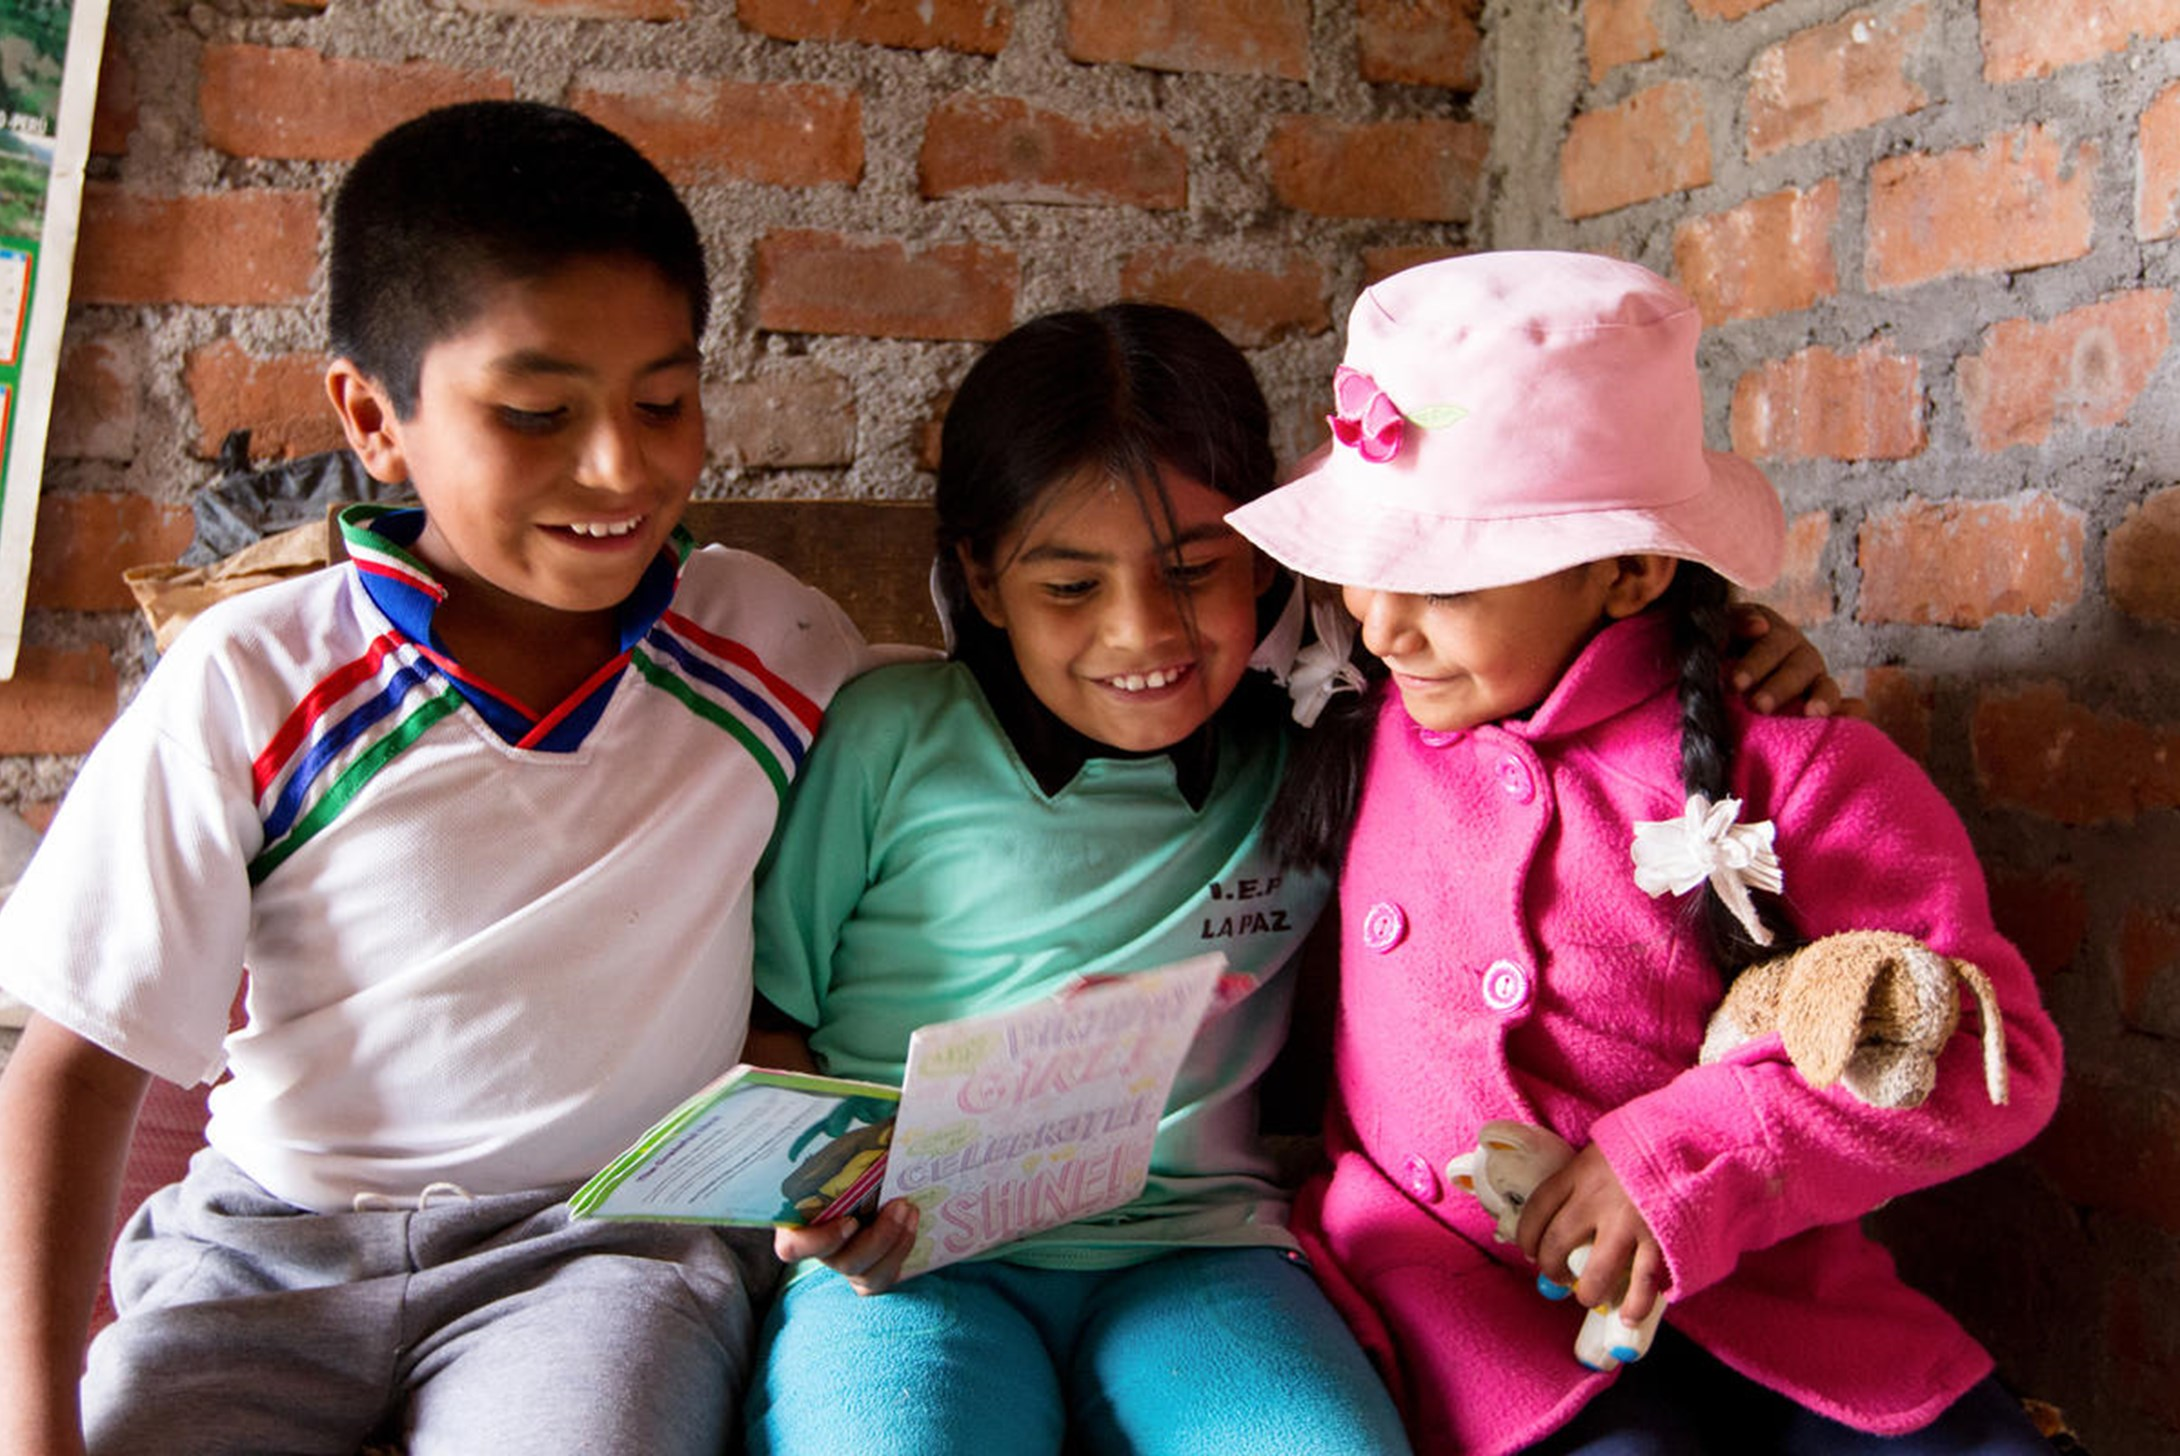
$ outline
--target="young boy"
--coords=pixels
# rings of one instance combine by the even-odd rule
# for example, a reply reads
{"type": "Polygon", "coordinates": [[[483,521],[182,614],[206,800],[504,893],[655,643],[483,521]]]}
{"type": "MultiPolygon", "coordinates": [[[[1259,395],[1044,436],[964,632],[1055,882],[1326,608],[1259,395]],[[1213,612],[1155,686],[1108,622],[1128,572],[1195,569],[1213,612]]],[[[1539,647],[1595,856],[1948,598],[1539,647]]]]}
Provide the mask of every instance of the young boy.
{"type": "Polygon", "coordinates": [[[351,444],[376,478],[412,484],[422,512],[355,507],[342,518],[349,564],[222,604],[185,634],[90,759],[0,921],[0,981],[38,1012],[0,1083],[0,1450],[344,1452],[391,1435],[413,1451],[717,1452],[724,1445],[749,1355],[752,1271],[772,1264],[766,1244],[668,1225],[568,1222],[564,1196],[672,1104],[737,1059],[748,1010],[750,877],[823,705],[868,652],[837,606],[756,557],[689,546],[675,526],[704,461],[698,350],[709,302],[701,240],[671,186],[624,141],[569,111],[506,101],[450,107],[394,129],[356,163],[333,204],[328,389],[351,444]],[[135,1110],[150,1076],[205,1082],[221,1074],[205,1154],[131,1221],[113,1265],[120,1319],[94,1343],[78,1395],[83,1339],[135,1110]],[[247,965],[248,1024],[228,1037],[228,1006],[247,965]]]}

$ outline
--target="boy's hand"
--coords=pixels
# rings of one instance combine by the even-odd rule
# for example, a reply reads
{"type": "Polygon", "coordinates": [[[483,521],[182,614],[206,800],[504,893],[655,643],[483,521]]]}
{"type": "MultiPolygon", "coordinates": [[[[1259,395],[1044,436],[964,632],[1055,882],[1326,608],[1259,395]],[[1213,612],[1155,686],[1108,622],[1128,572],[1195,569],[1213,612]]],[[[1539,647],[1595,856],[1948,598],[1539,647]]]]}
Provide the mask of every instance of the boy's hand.
{"type": "Polygon", "coordinates": [[[1602,1154],[1592,1145],[1538,1186],[1524,1207],[1516,1235],[1521,1248],[1547,1279],[1573,1287],[1582,1305],[1593,1308],[1620,1296],[1620,1318],[1632,1326],[1648,1316],[1665,1281],[1663,1256],[1654,1235],[1602,1154]],[[1579,1281],[1569,1271],[1567,1256],[1585,1243],[1594,1246],[1579,1281]]]}
{"type": "Polygon", "coordinates": [[[1844,698],[1839,684],[1829,675],[1822,656],[1794,624],[1759,602],[1735,606],[1727,645],[1733,690],[1744,694],[1750,707],[1759,712],[1824,717],[1839,713],[1864,717],[1862,701],[1844,698]]]}
{"type": "Polygon", "coordinates": [[[775,1255],[785,1263],[814,1258],[845,1278],[860,1296],[881,1294],[898,1282],[902,1263],[912,1249],[919,1216],[916,1206],[904,1198],[885,1206],[867,1228],[851,1216],[799,1228],[781,1227],[775,1230],[775,1255]]]}

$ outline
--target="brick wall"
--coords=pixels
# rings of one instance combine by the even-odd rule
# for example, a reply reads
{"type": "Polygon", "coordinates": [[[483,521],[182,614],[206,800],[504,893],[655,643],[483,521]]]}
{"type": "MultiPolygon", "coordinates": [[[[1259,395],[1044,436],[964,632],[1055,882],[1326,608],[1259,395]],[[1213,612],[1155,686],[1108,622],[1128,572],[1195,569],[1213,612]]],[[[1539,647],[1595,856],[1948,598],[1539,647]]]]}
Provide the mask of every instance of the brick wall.
{"type": "Polygon", "coordinates": [[[1879,720],[1927,764],[1969,821],[1992,878],[2001,921],[2027,950],[2068,1038],[2069,1076],[2058,1124],[2024,1157],[1879,1216],[1908,1270],[1986,1336],[2008,1376],[2063,1403],[2096,1452],[2165,1452],[2180,1444],[2180,1304],[2180,855],[2180,366],[2171,349],[2180,226],[2180,3],[2167,0],[1603,0],[1510,4],[1487,10],[1487,83],[1478,103],[1500,156],[1522,159],[1480,224],[1489,245],[1601,248],[1673,274],[1702,304],[1713,437],[1761,461],[1783,491],[1794,530],[1787,577],[1773,593],[1864,686],[1879,720]]]}
{"type": "Polygon", "coordinates": [[[886,497],[926,493],[940,412],[978,346],[1038,311],[1128,297],[1176,302],[1204,312],[1250,350],[1273,397],[1288,458],[1313,445],[1345,305],[1374,274],[1470,245],[1489,134],[1469,116],[1479,68],[1478,0],[739,0],[320,0],[175,6],[156,0],[114,0],[71,317],[36,546],[26,653],[14,682],[0,684],[0,800],[42,823],[85,749],[141,676],[141,644],[116,575],[125,564],[171,558],[191,536],[187,502],[229,429],[250,427],[258,456],[307,454],[339,442],[321,387],[324,189],[374,135],[416,111],[461,98],[519,96],[575,104],[633,138],[684,189],[711,248],[719,309],[707,346],[708,494],[886,497]]]}
{"type": "Polygon", "coordinates": [[[305,454],[335,439],[319,390],[324,187],[373,133],[422,107],[458,97],[514,95],[576,103],[631,135],[684,187],[711,247],[720,309],[706,348],[712,494],[911,496],[927,491],[937,416],[979,343],[1045,308],[1139,296],[1198,308],[1248,348],[1271,393],[1287,458],[1315,443],[1345,308],[1373,276],[1468,246],[1578,246],[1621,253],[1677,277],[1704,306],[1711,435],[1761,460],[1787,497],[1790,569],[1771,596],[1804,622],[1961,808],[1988,862],[2002,917],[2036,966],[2070,1043],[2061,1125],[2024,1158],[1886,1212],[1903,1263],[1991,1342],[2011,1378],[2063,1401],[2100,1454],[2171,1450],[2180,1425],[2180,1065],[2180,642],[2180,432],[2170,340],[2180,227],[2180,0],[946,0],[674,0],[116,1],[39,535],[24,665],[0,691],[0,800],[38,823],[141,672],[141,638],[114,583],[120,565],[171,557],[189,537],[187,502],[227,429],[248,425],[260,454],[305,454]]]}

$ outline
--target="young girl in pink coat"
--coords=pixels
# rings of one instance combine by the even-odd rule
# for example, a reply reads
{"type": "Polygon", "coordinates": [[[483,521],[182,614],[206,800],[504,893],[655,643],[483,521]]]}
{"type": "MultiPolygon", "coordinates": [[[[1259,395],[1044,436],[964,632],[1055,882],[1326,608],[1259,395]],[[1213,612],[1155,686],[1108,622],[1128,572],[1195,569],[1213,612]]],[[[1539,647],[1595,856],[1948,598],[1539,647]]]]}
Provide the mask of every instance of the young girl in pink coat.
{"type": "Polygon", "coordinates": [[[1233,525],[1294,570],[1336,584],[1386,673],[1342,732],[1321,722],[1299,797],[1282,806],[1289,839],[1340,863],[1342,978],[1330,1174],[1304,1191],[1296,1221],[1320,1276],[1393,1383],[1420,1452],[2026,1452],[2046,1449],[1992,1377],[1992,1360],[1948,1315],[1902,1283],[1855,1221],[1889,1198],[1957,1175],[2021,1147],[2049,1118],[2059,1088],[2060,1046],[2021,957],[1993,928],[1982,877],[1960,822],[1921,770],[1861,721],[1750,716],[1725,696],[1719,649],[1729,581],[1758,587],[1775,575],[1784,542],[1780,502],[1754,467],[1704,449],[1694,305],[1654,273],[1600,256],[1499,253],[1432,263],[1375,285],[1355,305],[1329,450],[1297,480],[1231,515],[1233,525]],[[1974,1036],[1954,1036],[1919,1107],[1876,1107],[1803,1080],[1772,1035],[1698,1066],[1706,1022],[1736,971],[1801,943],[1848,929],[1898,930],[1987,972],[2002,1011],[2011,1097],[1992,1103],[1974,1036]],[[1444,1173],[1493,1118],[1544,1124],[1580,1151],[1526,1203],[1515,1244],[1494,1244],[1492,1217],[1444,1173]],[[1580,1309],[1539,1296],[1539,1274],[1592,1304],[1625,1287],[1629,1319],[1671,1297],[1649,1356],[1608,1376],[1571,1354],[1580,1309]],[[1714,874],[1684,897],[1636,870],[1637,833],[1714,874]],[[1594,1246],[1578,1281],[1567,1256],[1594,1246]]]}

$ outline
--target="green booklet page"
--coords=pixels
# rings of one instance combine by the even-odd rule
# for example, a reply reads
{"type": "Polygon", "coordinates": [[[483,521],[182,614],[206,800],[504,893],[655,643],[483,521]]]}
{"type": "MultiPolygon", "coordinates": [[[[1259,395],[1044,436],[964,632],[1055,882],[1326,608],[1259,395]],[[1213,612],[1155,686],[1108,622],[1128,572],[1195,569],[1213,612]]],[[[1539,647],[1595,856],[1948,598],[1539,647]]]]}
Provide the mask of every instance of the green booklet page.
{"type": "Polygon", "coordinates": [[[900,1093],[884,1085],[738,1065],[677,1109],[573,1195],[570,1209],[578,1217],[640,1219],[754,1226],[807,1223],[854,1210],[878,1188],[900,1093]]]}

